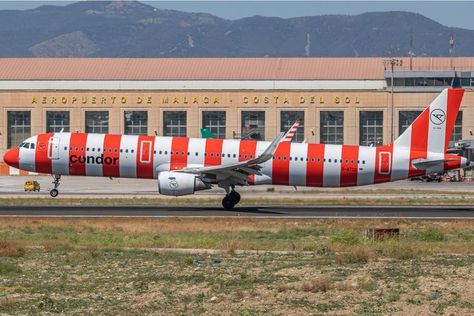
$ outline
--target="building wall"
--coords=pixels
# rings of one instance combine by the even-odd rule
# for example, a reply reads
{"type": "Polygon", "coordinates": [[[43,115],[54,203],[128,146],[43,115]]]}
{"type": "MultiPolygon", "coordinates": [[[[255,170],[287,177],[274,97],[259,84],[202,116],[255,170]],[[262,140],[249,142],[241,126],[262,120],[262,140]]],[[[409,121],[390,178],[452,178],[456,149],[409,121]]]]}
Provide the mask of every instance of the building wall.
{"type": "MultiPolygon", "coordinates": [[[[319,91],[307,90],[296,91],[292,90],[244,91],[144,91],[57,91],[45,90],[41,91],[0,91],[0,112],[3,117],[0,121],[0,152],[2,158],[7,146],[7,110],[31,110],[31,135],[46,132],[46,110],[70,110],[70,119],[71,131],[85,131],[85,110],[109,110],[109,133],[124,133],[124,110],[148,110],[148,134],[153,135],[156,130],[158,135],[163,135],[163,110],[187,110],[188,137],[200,137],[199,130],[202,124],[202,110],[226,110],[226,138],[232,138],[235,133],[240,134],[241,126],[241,112],[245,110],[265,110],[265,138],[270,141],[280,130],[280,112],[286,110],[303,110],[305,114],[305,139],[309,142],[319,142],[320,128],[320,110],[344,110],[344,144],[359,144],[359,112],[365,110],[381,110],[384,114],[384,143],[390,143],[391,119],[391,93],[385,90],[363,91],[319,91]]],[[[394,118],[393,123],[394,137],[398,137],[398,110],[422,110],[435,98],[438,93],[428,93],[402,92],[394,94],[394,118]]],[[[474,91],[466,91],[462,106],[463,114],[463,139],[473,138],[471,133],[474,129],[474,91]]]]}

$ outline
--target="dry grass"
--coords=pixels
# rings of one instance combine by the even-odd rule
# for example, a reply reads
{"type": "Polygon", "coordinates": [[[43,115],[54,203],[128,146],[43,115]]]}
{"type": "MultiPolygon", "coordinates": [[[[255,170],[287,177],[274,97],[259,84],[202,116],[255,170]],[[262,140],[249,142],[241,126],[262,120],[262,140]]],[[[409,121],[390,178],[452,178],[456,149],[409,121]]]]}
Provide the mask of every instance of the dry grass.
{"type": "Polygon", "coordinates": [[[324,277],[319,277],[321,278],[313,278],[309,280],[304,282],[295,288],[297,289],[304,292],[310,292],[314,293],[319,292],[323,292],[323,293],[331,290],[335,287],[333,282],[332,282],[328,279],[324,277]]]}
{"type": "Polygon", "coordinates": [[[335,257],[336,263],[341,264],[363,263],[367,263],[368,262],[370,257],[374,257],[371,253],[369,249],[367,247],[358,246],[351,248],[350,252],[338,253],[337,253],[335,257]]]}
{"type": "Polygon", "coordinates": [[[24,256],[26,250],[22,247],[20,242],[13,240],[0,240],[0,257],[20,257],[24,256]]]}

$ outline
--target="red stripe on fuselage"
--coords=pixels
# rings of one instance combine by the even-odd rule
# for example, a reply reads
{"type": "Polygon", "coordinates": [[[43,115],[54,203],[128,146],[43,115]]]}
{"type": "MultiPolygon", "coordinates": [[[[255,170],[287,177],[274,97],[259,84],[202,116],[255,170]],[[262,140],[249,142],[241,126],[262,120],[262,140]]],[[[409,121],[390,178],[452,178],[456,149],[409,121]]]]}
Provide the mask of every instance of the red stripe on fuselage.
{"type": "Polygon", "coordinates": [[[208,138],[207,140],[206,138],[204,166],[219,165],[220,165],[222,160],[221,158],[222,154],[223,140],[221,139],[212,139],[208,138]]]}
{"type": "Polygon", "coordinates": [[[173,137],[172,140],[171,150],[170,163],[170,170],[182,169],[187,167],[187,163],[189,138],[183,137],[173,137]]]}
{"type": "MultiPolygon", "coordinates": [[[[244,161],[255,158],[256,152],[257,142],[252,140],[241,140],[239,146],[239,161],[244,161]]],[[[255,179],[255,175],[250,175],[249,178],[249,182],[250,184],[254,183],[255,179]]]]}
{"type": "Polygon", "coordinates": [[[352,186],[357,186],[358,162],[359,150],[359,146],[349,146],[343,145],[342,148],[341,162],[340,185],[341,187],[352,186]]]}
{"type": "Polygon", "coordinates": [[[412,125],[411,139],[410,154],[409,173],[409,177],[424,175],[426,171],[418,170],[412,166],[412,161],[416,159],[423,158],[427,158],[428,137],[429,123],[429,107],[423,111],[423,112],[415,121],[412,125]]]}
{"type": "Polygon", "coordinates": [[[374,178],[374,183],[390,182],[391,177],[391,173],[393,158],[393,145],[388,145],[386,146],[382,146],[376,147],[375,167],[374,178]]]}
{"type": "Polygon", "coordinates": [[[325,144],[308,144],[308,155],[307,153],[308,160],[307,165],[306,186],[314,186],[319,187],[323,185],[323,176],[324,160],[325,144]]]}
{"type": "Polygon", "coordinates": [[[277,149],[274,154],[275,159],[273,160],[272,171],[272,184],[289,185],[289,172],[290,158],[291,142],[283,142],[278,145],[277,149]]]}
{"type": "Polygon", "coordinates": [[[86,157],[86,147],[88,134],[82,133],[72,133],[70,140],[69,163],[69,174],[72,175],[82,175],[82,176],[86,175],[86,165],[85,161],[86,157]]]}
{"type": "Polygon", "coordinates": [[[39,173],[43,173],[50,174],[52,173],[52,161],[48,156],[48,152],[50,144],[49,140],[53,137],[54,133],[49,133],[47,134],[42,134],[38,135],[37,140],[35,156],[35,171],[39,173]]]}
{"type": "Polygon", "coordinates": [[[104,138],[104,143],[103,148],[107,150],[103,152],[103,156],[104,160],[108,157],[112,159],[111,161],[116,163],[108,164],[103,164],[103,176],[108,177],[120,177],[120,151],[121,135],[113,135],[107,134],[104,138]],[[113,151],[109,151],[110,148],[113,151]]]}
{"type": "Polygon", "coordinates": [[[446,171],[455,169],[459,169],[461,166],[461,157],[459,156],[454,155],[450,154],[445,154],[444,157],[445,160],[444,165],[444,171],[446,171]]]}
{"type": "Polygon", "coordinates": [[[156,138],[153,136],[138,136],[137,157],[137,178],[153,178],[153,171],[154,147],[154,143],[156,138]]]}

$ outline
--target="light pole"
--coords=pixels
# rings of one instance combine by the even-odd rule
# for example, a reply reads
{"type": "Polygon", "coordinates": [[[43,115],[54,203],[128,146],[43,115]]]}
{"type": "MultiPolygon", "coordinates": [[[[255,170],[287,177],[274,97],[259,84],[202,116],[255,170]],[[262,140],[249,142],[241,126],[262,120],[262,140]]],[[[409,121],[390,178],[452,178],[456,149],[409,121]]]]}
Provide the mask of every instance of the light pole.
{"type": "Polygon", "coordinates": [[[393,88],[394,84],[394,67],[397,66],[402,66],[403,64],[403,60],[401,59],[392,58],[384,60],[385,69],[387,69],[387,65],[391,67],[391,85],[390,89],[391,97],[391,125],[390,138],[392,144],[394,141],[394,92],[393,88]]]}

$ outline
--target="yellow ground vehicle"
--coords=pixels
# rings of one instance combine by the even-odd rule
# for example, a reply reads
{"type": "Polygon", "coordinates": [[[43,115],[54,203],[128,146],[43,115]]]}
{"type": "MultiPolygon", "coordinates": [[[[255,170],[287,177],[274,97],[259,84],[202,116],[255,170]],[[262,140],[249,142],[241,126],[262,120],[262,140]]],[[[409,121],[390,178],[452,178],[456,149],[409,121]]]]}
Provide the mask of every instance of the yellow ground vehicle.
{"type": "Polygon", "coordinates": [[[30,191],[40,191],[40,186],[39,182],[35,181],[27,180],[29,181],[25,181],[24,186],[24,188],[25,192],[30,191]]]}

